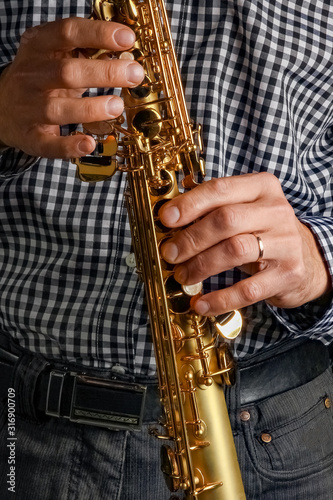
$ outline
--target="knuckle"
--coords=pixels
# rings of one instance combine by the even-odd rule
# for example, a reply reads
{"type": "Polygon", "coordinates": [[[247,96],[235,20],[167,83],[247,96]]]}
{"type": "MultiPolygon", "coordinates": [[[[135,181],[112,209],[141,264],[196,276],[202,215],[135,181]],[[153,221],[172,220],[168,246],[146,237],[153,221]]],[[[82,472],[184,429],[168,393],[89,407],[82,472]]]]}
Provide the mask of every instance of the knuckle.
{"type": "Polygon", "coordinates": [[[77,24],[74,20],[73,18],[66,18],[59,21],[59,35],[62,40],[64,44],[68,44],[71,48],[73,40],[75,37],[76,32],[77,28],[77,24]]]}
{"type": "Polygon", "coordinates": [[[122,77],[124,80],[124,74],[121,70],[121,68],[119,64],[114,64],[115,61],[111,62],[109,63],[111,64],[105,64],[103,65],[105,81],[109,82],[111,86],[112,82],[119,81],[122,77]]]}
{"type": "Polygon", "coordinates": [[[207,261],[203,253],[199,253],[195,258],[192,264],[193,268],[193,273],[194,271],[197,276],[201,276],[206,275],[207,261]]]}
{"type": "Polygon", "coordinates": [[[275,202],[272,206],[274,211],[274,217],[277,218],[281,218],[281,220],[283,220],[287,221],[291,219],[295,219],[296,222],[296,218],[293,207],[290,205],[286,198],[282,198],[280,197],[276,199],[275,198],[275,202]]]}
{"type": "Polygon", "coordinates": [[[234,308],[231,302],[226,295],[222,293],[217,292],[212,294],[213,295],[212,308],[214,313],[217,314],[224,312],[230,311],[234,308]]]}
{"type": "Polygon", "coordinates": [[[243,298],[247,304],[252,304],[257,302],[261,300],[262,292],[261,287],[257,281],[253,280],[246,280],[246,279],[242,282],[241,287],[241,294],[243,298]]]}
{"type": "Polygon", "coordinates": [[[237,235],[225,241],[225,248],[226,252],[230,257],[234,258],[239,262],[243,263],[247,256],[250,252],[250,246],[247,240],[241,235],[237,235]]]}
{"type": "Polygon", "coordinates": [[[89,98],[79,99],[81,105],[80,110],[82,117],[81,121],[90,122],[100,120],[107,117],[105,110],[104,98],[95,98],[87,97],[89,98]]]}
{"type": "Polygon", "coordinates": [[[23,45],[29,43],[29,40],[31,36],[31,34],[33,34],[32,30],[35,28],[29,28],[22,33],[20,43],[23,45]]]}
{"type": "Polygon", "coordinates": [[[260,179],[264,186],[265,187],[269,188],[269,190],[276,189],[282,190],[281,185],[279,180],[273,173],[269,172],[261,172],[257,174],[260,178],[260,179]]]}
{"type": "Polygon", "coordinates": [[[287,200],[285,198],[282,208],[283,212],[283,216],[287,218],[285,219],[293,218],[296,222],[296,218],[295,213],[293,207],[289,204],[287,200]]]}
{"type": "Polygon", "coordinates": [[[54,124],[58,123],[59,115],[59,111],[58,106],[55,101],[55,99],[47,99],[44,104],[43,114],[44,122],[44,123],[49,124],[54,124]]]}
{"type": "Polygon", "coordinates": [[[228,205],[215,210],[212,214],[212,220],[214,229],[218,230],[222,228],[226,230],[229,230],[235,227],[237,217],[236,212],[232,206],[228,205]]]}
{"type": "MultiPolygon", "coordinates": [[[[189,218],[191,221],[191,214],[195,213],[199,210],[200,210],[200,198],[195,196],[196,193],[191,191],[188,193],[189,195],[186,200],[186,207],[185,205],[181,207],[182,209],[182,215],[189,218]]],[[[181,198],[180,202],[184,201],[181,198]]]]}
{"type": "Polygon", "coordinates": [[[195,225],[193,225],[188,228],[184,230],[185,241],[186,243],[187,248],[191,251],[195,251],[196,250],[198,246],[198,242],[200,235],[198,231],[196,229],[195,225]]]}
{"type": "Polygon", "coordinates": [[[210,190],[211,191],[213,196],[222,197],[227,193],[230,188],[227,183],[223,177],[218,177],[220,178],[213,178],[209,181],[208,182],[210,190]]]}
{"type": "Polygon", "coordinates": [[[74,80],[74,67],[72,62],[71,59],[62,59],[57,62],[57,68],[58,78],[59,84],[60,84],[65,88],[71,88],[72,85],[74,80]]]}
{"type": "Polygon", "coordinates": [[[302,262],[297,259],[290,259],[288,262],[288,266],[285,270],[285,278],[286,282],[290,283],[297,283],[297,284],[303,281],[304,277],[305,275],[306,277],[306,271],[305,267],[302,262]]]}
{"type": "Polygon", "coordinates": [[[26,45],[30,43],[38,34],[39,28],[38,26],[34,26],[27,29],[23,32],[20,41],[20,45],[26,45]]]}
{"type": "MultiPolygon", "coordinates": [[[[36,79],[35,67],[32,68],[32,64],[31,61],[23,60],[22,57],[19,61],[19,59],[14,60],[11,67],[12,72],[11,79],[15,78],[16,82],[25,82],[25,84],[31,88],[35,88],[36,84],[34,83],[34,79],[36,79]]],[[[18,89],[19,87],[16,85],[18,89]]]]}

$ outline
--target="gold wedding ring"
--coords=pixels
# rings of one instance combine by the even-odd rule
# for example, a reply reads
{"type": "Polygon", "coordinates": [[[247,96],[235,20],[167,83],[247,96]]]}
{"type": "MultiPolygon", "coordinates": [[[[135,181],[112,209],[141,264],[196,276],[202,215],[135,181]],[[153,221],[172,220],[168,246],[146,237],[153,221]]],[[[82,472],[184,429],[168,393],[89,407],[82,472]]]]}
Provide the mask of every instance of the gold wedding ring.
{"type": "Polygon", "coordinates": [[[264,246],[262,240],[259,235],[254,234],[255,238],[256,237],[258,244],[259,251],[259,255],[256,261],[256,262],[260,262],[262,260],[264,253],[264,246]]]}

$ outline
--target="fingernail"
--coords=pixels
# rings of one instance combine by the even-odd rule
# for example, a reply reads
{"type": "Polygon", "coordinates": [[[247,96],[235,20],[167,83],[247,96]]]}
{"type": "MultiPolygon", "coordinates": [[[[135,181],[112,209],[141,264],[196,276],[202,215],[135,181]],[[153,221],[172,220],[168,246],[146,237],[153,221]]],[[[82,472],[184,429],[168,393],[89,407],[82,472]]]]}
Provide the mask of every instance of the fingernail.
{"type": "Polygon", "coordinates": [[[163,209],[162,213],[161,214],[162,221],[165,225],[170,226],[174,225],[179,220],[180,216],[180,212],[178,208],[174,206],[171,206],[171,207],[163,209]]]}
{"type": "Polygon", "coordinates": [[[135,42],[136,37],[134,32],[129,30],[130,29],[118,29],[114,34],[114,39],[119,46],[128,48],[132,46],[135,42]]]}
{"type": "Polygon", "coordinates": [[[132,63],[127,66],[126,71],[126,76],[129,83],[134,85],[138,85],[144,78],[145,74],[143,69],[140,64],[136,63],[132,63]]]}
{"type": "Polygon", "coordinates": [[[201,315],[205,315],[209,310],[209,303],[203,300],[198,300],[195,304],[195,309],[197,313],[201,315]]]}
{"type": "Polygon", "coordinates": [[[90,140],[86,139],[83,139],[78,145],[78,149],[81,154],[87,154],[92,152],[93,150],[93,148],[90,140]]]}
{"type": "Polygon", "coordinates": [[[106,110],[110,117],[116,117],[123,113],[124,108],[124,105],[122,99],[115,97],[111,97],[113,98],[110,98],[106,105],[106,110]]]}
{"type": "Polygon", "coordinates": [[[170,242],[163,244],[162,252],[162,256],[163,256],[165,260],[172,263],[173,262],[177,259],[178,255],[178,248],[176,244],[170,242]]]}

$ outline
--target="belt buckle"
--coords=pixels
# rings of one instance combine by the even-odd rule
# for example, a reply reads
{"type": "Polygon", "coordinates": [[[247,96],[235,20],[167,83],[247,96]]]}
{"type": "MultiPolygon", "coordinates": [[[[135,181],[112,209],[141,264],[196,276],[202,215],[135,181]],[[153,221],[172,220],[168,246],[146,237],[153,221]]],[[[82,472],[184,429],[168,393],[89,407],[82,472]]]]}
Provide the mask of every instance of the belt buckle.
{"type": "Polygon", "coordinates": [[[147,387],[138,384],[118,381],[111,381],[106,379],[88,376],[83,374],[71,373],[74,377],[74,382],[70,413],[69,420],[73,422],[83,424],[106,428],[113,430],[130,430],[139,431],[142,426],[147,387]],[[96,402],[93,406],[85,403],[84,399],[87,390],[91,391],[93,388],[96,392],[96,402]]]}

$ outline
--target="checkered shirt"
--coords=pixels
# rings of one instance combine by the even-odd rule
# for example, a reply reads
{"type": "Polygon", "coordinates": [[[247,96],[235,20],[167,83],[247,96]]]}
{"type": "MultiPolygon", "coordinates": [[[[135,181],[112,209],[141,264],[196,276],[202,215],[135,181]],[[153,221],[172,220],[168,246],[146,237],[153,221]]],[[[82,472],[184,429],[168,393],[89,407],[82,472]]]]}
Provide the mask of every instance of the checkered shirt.
{"type": "MultiPolygon", "coordinates": [[[[167,0],[167,4],[191,117],[195,122],[203,124],[207,178],[235,175],[251,172],[269,171],[279,178],[285,194],[296,214],[316,235],[329,269],[333,275],[332,167],[333,143],[332,121],[333,111],[333,4],[317,0],[255,0],[251,1],[167,0]]],[[[127,265],[126,257],[132,252],[131,239],[123,195],[125,179],[119,172],[109,181],[90,185],[76,179],[74,166],[65,161],[42,159],[27,170],[23,153],[9,151],[2,159],[0,186],[0,329],[15,338],[24,347],[52,358],[103,368],[119,365],[132,374],[154,376],[155,364],[143,291],[133,268],[127,265]]],[[[316,307],[311,303],[292,310],[273,309],[263,302],[243,310],[244,326],[242,335],[232,344],[236,355],[242,358],[288,338],[307,337],[329,343],[332,337],[333,310],[330,305],[316,307]]],[[[0,2],[0,67],[14,59],[21,33],[28,27],[58,18],[90,15],[90,0],[8,0],[0,2]]],[[[243,276],[234,269],[205,281],[205,291],[227,287],[243,276]]]]}

